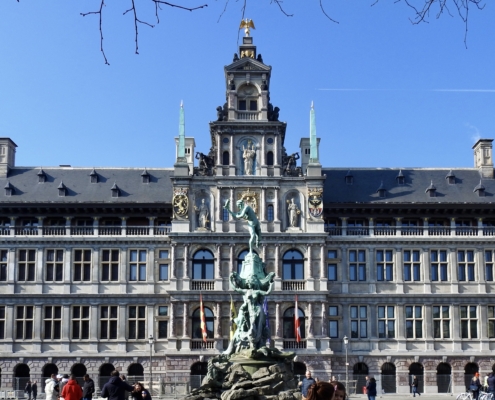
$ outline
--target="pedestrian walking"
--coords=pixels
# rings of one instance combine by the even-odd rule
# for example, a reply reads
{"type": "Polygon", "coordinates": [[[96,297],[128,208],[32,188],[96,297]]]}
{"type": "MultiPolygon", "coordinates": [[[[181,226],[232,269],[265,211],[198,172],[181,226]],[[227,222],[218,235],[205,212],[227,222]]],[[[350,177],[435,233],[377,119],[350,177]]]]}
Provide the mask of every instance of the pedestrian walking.
{"type": "Polygon", "coordinates": [[[419,397],[420,395],[421,397],[421,393],[419,391],[419,384],[418,379],[416,375],[414,375],[413,378],[412,385],[411,383],[413,395],[413,397],[415,397],[417,393],[419,397]]]}
{"type": "Polygon", "coordinates": [[[31,391],[32,396],[32,400],[36,400],[38,391],[37,385],[37,381],[33,381],[33,382],[31,386],[32,393],[31,391]]]}
{"type": "Polygon", "coordinates": [[[82,390],[83,392],[82,396],[83,400],[92,400],[93,395],[95,392],[95,386],[94,381],[90,378],[88,374],[87,374],[83,376],[84,382],[82,390]]]}
{"type": "Polygon", "coordinates": [[[317,382],[313,379],[310,371],[306,371],[305,378],[303,378],[302,382],[299,382],[299,386],[301,386],[301,391],[303,399],[304,400],[306,400],[308,391],[309,388],[317,382]]]}
{"type": "Polygon", "coordinates": [[[24,391],[28,398],[28,400],[31,400],[32,386],[30,381],[29,380],[26,384],[24,391]]]}
{"type": "Polygon", "coordinates": [[[376,386],[376,382],[375,378],[371,377],[368,381],[366,388],[367,395],[369,400],[376,400],[377,391],[376,386]]]}

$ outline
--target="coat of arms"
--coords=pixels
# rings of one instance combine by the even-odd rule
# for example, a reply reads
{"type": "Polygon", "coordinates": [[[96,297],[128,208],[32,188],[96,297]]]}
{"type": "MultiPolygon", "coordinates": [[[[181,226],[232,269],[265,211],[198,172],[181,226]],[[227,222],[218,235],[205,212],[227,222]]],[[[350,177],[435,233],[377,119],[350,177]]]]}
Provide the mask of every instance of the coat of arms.
{"type": "Polygon", "coordinates": [[[174,188],[173,205],[173,211],[176,216],[183,217],[187,218],[187,216],[189,205],[189,201],[187,195],[188,191],[187,188],[174,188]]]}
{"type": "Polygon", "coordinates": [[[239,194],[238,196],[238,200],[241,199],[243,200],[245,204],[250,206],[258,216],[258,202],[259,194],[254,192],[250,192],[249,187],[248,190],[239,194]]]}
{"type": "Polygon", "coordinates": [[[309,213],[312,217],[317,218],[321,217],[323,210],[323,188],[308,188],[308,203],[309,213]]]}

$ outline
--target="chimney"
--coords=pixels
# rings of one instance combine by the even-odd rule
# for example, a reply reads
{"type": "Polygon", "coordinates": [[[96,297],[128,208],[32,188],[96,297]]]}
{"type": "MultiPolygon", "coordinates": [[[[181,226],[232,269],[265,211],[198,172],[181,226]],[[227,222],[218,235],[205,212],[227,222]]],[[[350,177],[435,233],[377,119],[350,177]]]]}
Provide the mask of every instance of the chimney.
{"type": "Polygon", "coordinates": [[[0,138],[0,178],[6,178],[10,169],[15,167],[15,154],[17,145],[9,138],[0,138]]]}
{"type": "Polygon", "coordinates": [[[494,179],[494,166],[492,156],[492,145],[493,139],[479,139],[473,147],[474,153],[474,165],[480,172],[482,178],[490,179],[494,179]]]}

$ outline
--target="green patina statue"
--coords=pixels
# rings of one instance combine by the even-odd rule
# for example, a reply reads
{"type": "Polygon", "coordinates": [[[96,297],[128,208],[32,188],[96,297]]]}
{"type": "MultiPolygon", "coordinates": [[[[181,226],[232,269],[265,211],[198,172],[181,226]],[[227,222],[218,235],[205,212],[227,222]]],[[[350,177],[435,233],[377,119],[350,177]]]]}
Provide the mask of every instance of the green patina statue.
{"type": "Polygon", "coordinates": [[[252,253],[255,246],[259,247],[261,240],[261,231],[260,224],[254,211],[249,205],[245,205],[243,199],[238,200],[236,204],[239,210],[239,213],[233,213],[230,209],[230,200],[227,200],[223,208],[227,210],[231,214],[233,218],[238,219],[243,219],[247,220],[248,224],[248,228],[250,233],[250,238],[249,243],[250,253],[252,253]]]}

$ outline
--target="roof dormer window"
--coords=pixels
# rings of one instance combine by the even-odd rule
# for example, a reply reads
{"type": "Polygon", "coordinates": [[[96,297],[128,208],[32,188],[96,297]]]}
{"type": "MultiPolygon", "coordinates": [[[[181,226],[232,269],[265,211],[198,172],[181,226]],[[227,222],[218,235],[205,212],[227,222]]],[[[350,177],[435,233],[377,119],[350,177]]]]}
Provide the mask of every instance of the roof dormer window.
{"type": "Polygon", "coordinates": [[[38,179],[38,183],[45,183],[46,181],[46,175],[42,169],[41,167],[38,173],[37,172],[38,179]]]}
{"type": "Polygon", "coordinates": [[[479,197],[484,197],[485,195],[485,188],[482,184],[480,179],[480,183],[474,188],[473,192],[477,193],[479,197]]]}
{"type": "Polygon", "coordinates": [[[146,169],[141,173],[142,181],[142,183],[148,184],[150,181],[150,176],[146,169]]]}
{"type": "Polygon", "coordinates": [[[350,169],[345,176],[345,183],[348,185],[352,185],[353,183],[353,176],[350,171],[350,169]]]}
{"type": "Polygon", "coordinates": [[[456,183],[455,176],[452,171],[453,170],[450,170],[446,177],[448,184],[452,185],[456,183]]]}
{"type": "Polygon", "coordinates": [[[58,187],[58,192],[59,197],[65,197],[66,195],[66,187],[63,183],[62,180],[58,187]]]}
{"type": "Polygon", "coordinates": [[[378,188],[376,192],[380,198],[385,198],[386,196],[386,190],[383,184],[383,182],[382,180],[380,187],[378,188]]]}
{"type": "Polygon", "coordinates": [[[112,198],[118,198],[120,195],[120,190],[118,186],[114,183],[111,189],[112,194],[112,198]]]}
{"type": "Polygon", "coordinates": [[[436,197],[436,187],[434,186],[432,181],[431,181],[430,185],[425,191],[429,196],[430,197],[436,197]]]}
{"type": "Polygon", "coordinates": [[[5,196],[12,196],[13,192],[13,187],[8,180],[4,188],[5,190],[5,196]]]}
{"type": "Polygon", "coordinates": [[[400,170],[398,176],[397,174],[396,180],[398,185],[404,185],[405,183],[405,178],[402,172],[402,170],[400,170]]]}
{"type": "Polygon", "coordinates": [[[94,167],[90,174],[89,177],[90,175],[90,181],[93,185],[93,183],[98,183],[98,175],[95,170],[94,167]]]}

